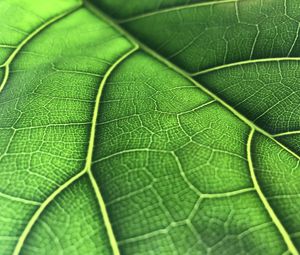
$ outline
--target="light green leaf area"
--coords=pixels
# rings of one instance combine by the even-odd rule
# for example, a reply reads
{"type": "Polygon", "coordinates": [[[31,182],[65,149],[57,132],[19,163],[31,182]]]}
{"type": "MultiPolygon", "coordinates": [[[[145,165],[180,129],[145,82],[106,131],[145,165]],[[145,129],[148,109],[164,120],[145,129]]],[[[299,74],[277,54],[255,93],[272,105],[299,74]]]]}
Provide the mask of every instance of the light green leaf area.
{"type": "Polygon", "coordinates": [[[300,248],[300,168],[299,67],[298,62],[300,46],[299,32],[300,4],[295,0],[229,0],[205,1],[165,0],[161,1],[131,0],[93,1],[95,5],[74,0],[59,1],[1,0],[0,6],[0,254],[53,255],[80,254],[212,254],[299,254],[300,248]]]}

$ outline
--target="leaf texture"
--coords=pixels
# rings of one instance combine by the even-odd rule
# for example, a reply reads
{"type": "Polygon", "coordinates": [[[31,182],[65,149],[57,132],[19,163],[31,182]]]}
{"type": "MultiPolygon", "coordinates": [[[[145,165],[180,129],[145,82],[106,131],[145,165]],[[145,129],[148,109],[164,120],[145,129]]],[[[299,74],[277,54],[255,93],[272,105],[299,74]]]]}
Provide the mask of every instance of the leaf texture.
{"type": "Polygon", "coordinates": [[[0,5],[0,78],[0,254],[245,254],[299,254],[300,247],[299,146],[300,138],[299,103],[299,40],[300,3],[295,0],[221,0],[216,1],[152,0],[107,0],[82,3],[76,0],[58,1],[1,0],[0,5]]]}

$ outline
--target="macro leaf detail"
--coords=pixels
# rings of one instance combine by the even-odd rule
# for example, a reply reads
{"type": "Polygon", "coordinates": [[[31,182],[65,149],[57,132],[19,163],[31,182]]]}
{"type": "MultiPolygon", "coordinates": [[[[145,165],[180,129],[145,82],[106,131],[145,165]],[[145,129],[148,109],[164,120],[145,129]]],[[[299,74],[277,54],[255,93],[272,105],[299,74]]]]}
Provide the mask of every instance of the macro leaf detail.
{"type": "Polygon", "coordinates": [[[152,0],[98,0],[82,2],[75,0],[59,1],[1,0],[0,8],[0,254],[184,254],[299,254],[300,246],[299,186],[300,164],[299,55],[300,3],[295,0],[152,0]]]}

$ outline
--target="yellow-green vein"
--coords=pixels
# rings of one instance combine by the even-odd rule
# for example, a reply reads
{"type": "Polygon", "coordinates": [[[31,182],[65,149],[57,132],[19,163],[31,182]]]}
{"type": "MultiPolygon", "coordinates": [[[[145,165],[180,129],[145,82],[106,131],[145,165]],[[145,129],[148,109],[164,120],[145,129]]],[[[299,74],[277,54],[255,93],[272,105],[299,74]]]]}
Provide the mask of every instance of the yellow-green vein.
{"type": "Polygon", "coordinates": [[[19,238],[13,252],[13,255],[19,255],[22,248],[26,239],[32,228],[44,210],[55,197],[71,184],[81,177],[82,175],[86,173],[85,169],[80,172],[71,178],[52,193],[40,206],[35,212],[27,224],[19,238]]]}
{"type": "Polygon", "coordinates": [[[272,135],[263,129],[258,126],[235,109],[218,96],[209,90],[201,84],[195,80],[186,72],[179,67],[174,64],[160,55],[156,52],[132,36],[115,22],[112,18],[109,17],[104,13],[89,2],[84,2],[84,4],[90,11],[94,13],[117,29],[120,33],[128,38],[133,44],[138,46],[147,53],[155,58],[159,61],[172,69],[176,72],[184,77],[191,82],[205,93],[210,96],[216,101],[218,102],[231,112],[238,118],[250,127],[255,129],[257,131],[266,136],[276,143],[285,150],[295,157],[300,160],[300,156],[295,153],[273,137],[272,135]]]}
{"type": "Polygon", "coordinates": [[[63,184],[50,195],[40,206],[35,212],[27,224],[19,238],[12,255],[19,255],[26,239],[28,236],[32,228],[37,221],[41,214],[54,198],[70,185],[80,178],[82,176],[87,173],[90,179],[98,201],[105,224],[111,245],[114,255],[120,255],[118,248],[112,229],[108,216],[104,202],[96,182],[92,174],[91,169],[92,158],[96,128],[97,115],[98,113],[102,91],[107,79],[116,66],[119,64],[137,49],[136,45],[132,50],[129,51],[117,60],[107,71],[102,80],[95,100],[95,104],[91,126],[90,136],[87,156],[85,166],[80,172],[71,178],[63,184]]]}
{"type": "MultiPolygon", "coordinates": [[[[115,21],[100,10],[96,8],[90,3],[85,3],[86,7],[113,26],[118,30],[136,45],[137,45],[143,50],[152,56],[172,69],[179,74],[180,74],[204,92],[210,96],[222,105],[231,112],[238,118],[250,127],[251,129],[256,131],[264,135],[270,139],[281,147],[293,156],[299,160],[300,160],[300,156],[295,153],[273,137],[272,135],[258,126],[220,98],[215,94],[199,83],[195,80],[186,72],[168,60],[163,57],[159,54],[132,36],[115,22],[115,21]]],[[[286,242],[290,245],[291,251],[294,255],[298,254],[298,252],[293,244],[290,239],[287,232],[285,230],[281,224],[280,230],[284,230],[282,233],[286,233],[283,237],[286,242]]],[[[271,214],[275,218],[280,222],[275,213],[269,204],[268,204],[271,214]]],[[[265,199],[266,203],[268,201],[265,199]]]]}
{"type": "Polygon", "coordinates": [[[222,193],[202,193],[200,197],[203,198],[209,199],[210,198],[221,198],[234,196],[250,192],[254,191],[256,189],[253,187],[250,187],[246,188],[234,191],[230,191],[222,193]]]}
{"type": "Polygon", "coordinates": [[[42,204],[38,202],[37,201],[25,199],[13,196],[0,192],[0,197],[2,197],[12,201],[14,201],[26,204],[34,205],[36,206],[42,204]]]}
{"type": "Polygon", "coordinates": [[[122,20],[118,20],[118,24],[119,22],[120,24],[129,22],[140,19],[164,13],[186,9],[204,6],[210,6],[218,4],[229,3],[234,3],[238,1],[239,0],[221,0],[217,1],[213,1],[203,2],[186,5],[168,8],[142,14],[122,20]]]}
{"type": "Polygon", "coordinates": [[[300,57],[282,57],[278,58],[269,58],[255,59],[247,60],[231,63],[226,64],[210,68],[202,70],[198,72],[193,73],[189,73],[190,76],[195,76],[211,72],[227,68],[232,67],[249,64],[263,63],[270,62],[289,61],[300,61],[300,57]]]}
{"type": "Polygon", "coordinates": [[[2,91],[8,79],[9,73],[9,65],[5,65],[7,66],[4,66],[4,76],[2,81],[0,85],[0,92],[2,91]]]}
{"type": "Polygon", "coordinates": [[[108,78],[112,72],[116,67],[118,65],[130,55],[137,50],[136,45],[134,48],[125,54],[114,63],[108,70],[104,76],[100,84],[96,98],[90,134],[90,138],[87,156],[86,161],[86,166],[85,168],[88,173],[91,182],[97,198],[99,205],[100,209],[108,235],[113,252],[114,255],[118,255],[120,254],[118,246],[109,218],[104,200],[102,196],[99,188],[91,170],[93,152],[95,139],[96,131],[97,118],[99,109],[102,92],[108,78]]]}
{"type": "Polygon", "coordinates": [[[253,139],[253,136],[256,130],[252,128],[249,134],[248,140],[247,143],[247,156],[249,167],[250,175],[255,189],[257,193],[265,208],[284,240],[290,252],[294,255],[298,255],[299,254],[288,233],[283,225],[275,213],[261,189],[258,180],[257,180],[252,160],[251,153],[251,147],[253,139]]]}
{"type": "Polygon", "coordinates": [[[6,68],[4,70],[4,76],[3,80],[0,85],[0,94],[3,89],[5,85],[7,82],[9,75],[9,66],[14,59],[15,57],[20,51],[27,43],[29,41],[36,36],[36,35],[49,26],[64,17],[65,17],[70,14],[77,10],[82,6],[80,5],[73,8],[52,18],[37,28],[31,33],[23,40],[21,42],[15,49],[5,62],[1,65],[0,64],[0,68],[2,67],[6,68]]]}
{"type": "Polygon", "coordinates": [[[274,134],[273,133],[273,137],[280,137],[284,136],[293,135],[300,134],[300,130],[296,130],[294,131],[290,131],[274,134]]]}

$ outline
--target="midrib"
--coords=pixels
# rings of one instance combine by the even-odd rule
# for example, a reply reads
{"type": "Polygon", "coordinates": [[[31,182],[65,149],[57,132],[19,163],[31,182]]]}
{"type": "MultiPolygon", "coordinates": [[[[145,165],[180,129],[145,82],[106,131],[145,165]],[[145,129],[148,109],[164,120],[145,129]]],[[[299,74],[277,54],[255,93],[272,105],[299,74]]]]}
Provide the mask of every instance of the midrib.
{"type": "MultiPolygon", "coordinates": [[[[158,53],[147,46],[124,29],[114,20],[92,4],[88,2],[84,2],[85,6],[91,11],[110,24],[115,28],[129,40],[135,45],[143,50],[158,60],[174,70],[176,72],[184,77],[207,94],[217,101],[231,112],[252,129],[250,130],[256,131],[262,134],[270,139],[280,146],[294,157],[300,160],[300,156],[298,155],[276,139],[269,133],[263,129],[258,126],[227,103],[222,99],[192,78],[188,73],[162,56],[158,53]]],[[[288,233],[271,207],[268,202],[260,187],[257,178],[253,179],[253,173],[250,168],[251,174],[251,178],[256,187],[255,188],[261,201],[270,217],[275,224],[279,232],[290,251],[294,255],[300,255],[297,249],[293,243],[288,233]]]]}
{"type": "MultiPolygon", "coordinates": [[[[258,126],[231,106],[218,96],[195,80],[185,71],[159,54],[153,50],[136,38],[134,37],[115,22],[112,18],[108,16],[88,1],[84,1],[84,6],[92,12],[94,13],[111,25],[127,38],[131,43],[148,53],[150,55],[166,65],[172,69],[179,74],[180,74],[192,83],[221,104],[230,111],[241,120],[250,127],[254,129],[258,132],[266,136],[270,139],[276,143],[295,157],[300,160],[300,156],[296,154],[296,153],[292,151],[279,141],[273,137],[273,135],[258,126]]],[[[265,59],[261,62],[266,62],[267,60],[265,59]]]]}

